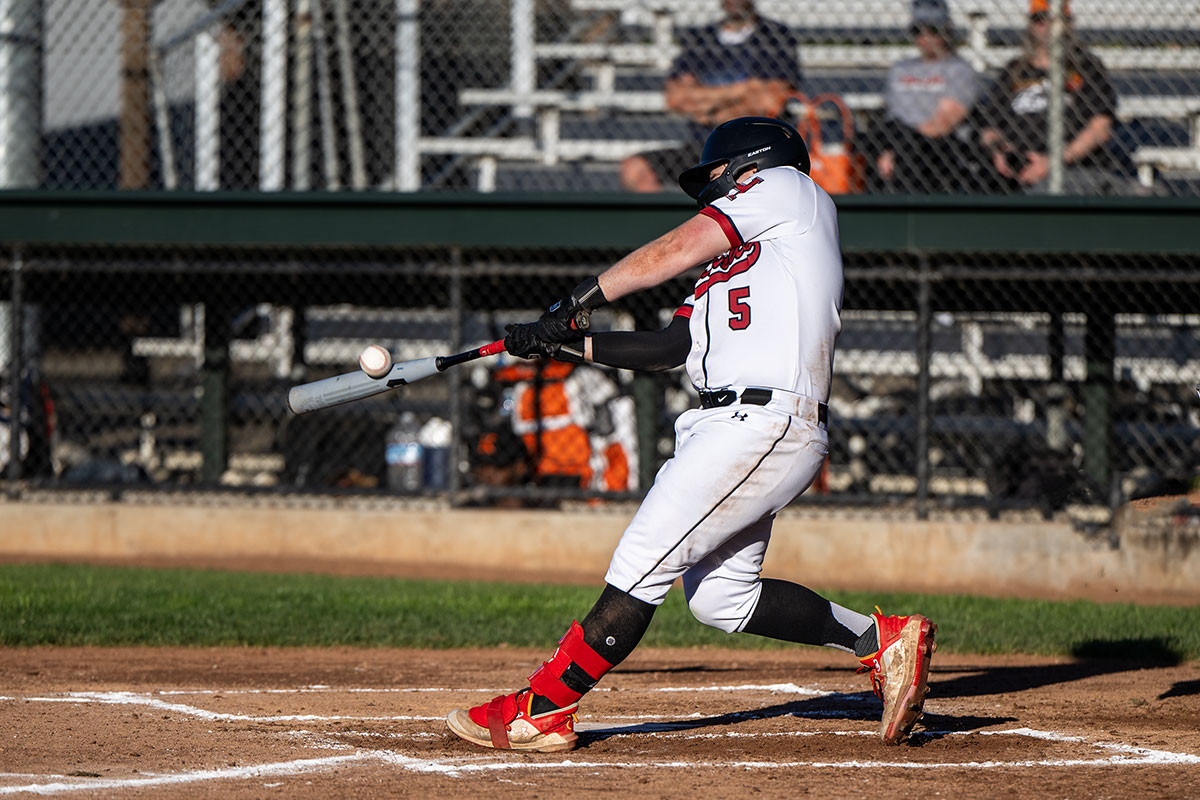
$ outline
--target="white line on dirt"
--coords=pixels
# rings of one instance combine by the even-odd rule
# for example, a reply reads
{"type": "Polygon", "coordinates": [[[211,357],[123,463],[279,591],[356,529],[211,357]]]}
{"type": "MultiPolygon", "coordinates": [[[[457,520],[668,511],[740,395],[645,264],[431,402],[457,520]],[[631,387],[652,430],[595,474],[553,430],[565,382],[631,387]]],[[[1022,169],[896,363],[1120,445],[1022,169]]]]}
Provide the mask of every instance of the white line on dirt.
{"type": "MultiPolygon", "coordinates": [[[[565,760],[556,762],[471,759],[423,759],[388,750],[357,751],[351,754],[221,769],[141,776],[127,779],[69,779],[59,775],[4,775],[7,779],[24,778],[48,782],[0,787],[0,795],[28,792],[38,794],[130,788],[215,780],[253,778],[317,772],[348,764],[380,762],[414,772],[460,777],[473,773],[519,770],[607,769],[628,768],[740,769],[744,770],[794,768],[835,769],[870,767],[905,769],[988,769],[995,768],[1153,766],[1200,765],[1200,756],[1108,742],[1091,741],[1086,737],[1025,728],[971,731],[923,731],[918,736],[978,735],[1024,737],[1056,742],[1076,743],[1112,754],[1103,757],[996,761],[936,762],[885,761],[679,761],[601,762],[565,760]]],[[[441,721],[441,716],[385,716],[379,717],[292,715],[261,716],[217,712],[180,703],[170,703],[134,692],[73,692],[58,696],[21,698],[31,702],[66,702],[141,705],[209,720],[254,721],[441,721]]],[[[609,715],[592,718],[578,727],[580,731],[604,730],[618,734],[663,735],[691,738],[798,736],[852,736],[875,735],[873,731],[827,731],[686,733],[658,729],[659,725],[612,725],[617,720],[665,720],[682,724],[708,715],[696,713],[685,715],[609,715]]],[[[671,687],[647,691],[763,691],[822,696],[834,693],[787,684],[708,687],[671,687]]],[[[322,685],[295,690],[198,690],[197,694],[273,693],[331,691],[322,685]]],[[[458,689],[412,688],[344,691],[474,691],[458,689]]],[[[342,731],[337,734],[379,736],[370,732],[342,731]]],[[[186,694],[187,690],[165,690],[157,695],[186,694]]],[[[390,734],[399,738],[415,738],[421,734],[390,734]]],[[[858,700],[854,695],[841,695],[841,699],[858,700]]],[[[314,735],[308,731],[296,731],[296,735],[314,735]]]]}
{"type": "MultiPolygon", "coordinates": [[[[190,689],[158,690],[153,693],[160,696],[189,695],[243,695],[266,694],[313,694],[346,693],[486,693],[494,694],[512,690],[508,688],[460,688],[436,687],[336,688],[311,686],[299,688],[253,689],[224,690],[220,689],[190,689]]],[[[603,691],[603,687],[592,691],[603,691]]],[[[0,699],[15,699],[0,697],[0,699]]]]}
{"type": "MultiPolygon", "coordinates": [[[[1182,765],[1200,764],[1200,756],[1104,743],[1091,744],[1133,754],[1093,758],[950,762],[860,761],[831,762],[811,761],[728,761],[724,762],[694,761],[602,762],[565,760],[551,763],[538,761],[501,761],[464,763],[460,760],[421,759],[390,751],[369,751],[346,755],[214,770],[203,770],[126,779],[96,779],[0,787],[0,795],[26,792],[45,795],[102,789],[137,788],[215,780],[256,778],[321,771],[335,766],[374,761],[380,761],[412,772],[441,774],[451,778],[483,772],[589,769],[593,770],[638,768],[675,769],[714,769],[771,770],[797,768],[837,769],[854,768],[945,769],[979,769],[1025,767],[1056,767],[1182,765]]],[[[1084,742],[1084,738],[1022,728],[1003,731],[981,732],[987,735],[1017,735],[1053,741],[1084,742]]]]}
{"type": "Polygon", "coordinates": [[[418,716],[410,715],[376,716],[271,715],[263,716],[218,712],[178,703],[169,703],[143,695],[130,692],[74,692],[58,697],[26,697],[27,702],[46,702],[120,704],[142,705],[158,710],[178,713],[210,720],[267,722],[294,721],[334,721],[341,720],[364,721],[421,721],[442,720],[442,716],[418,716]]]}
{"type": "Polygon", "coordinates": [[[767,691],[773,693],[797,694],[809,696],[826,696],[838,693],[835,692],[820,690],[799,686],[793,683],[780,683],[782,684],[754,685],[706,686],[700,687],[667,687],[657,688],[650,690],[657,692],[700,692],[723,691],[767,691]]]}
{"type": "Polygon", "coordinates": [[[0,787],[0,795],[22,793],[47,795],[78,791],[94,791],[100,789],[118,789],[191,783],[211,780],[268,777],[318,771],[351,762],[364,760],[362,754],[346,755],[231,768],[193,771],[126,779],[88,779],[16,786],[0,787]]]}
{"type": "MultiPolygon", "coordinates": [[[[319,694],[324,693],[481,693],[492,694],[510,691],[512,687],[500,688],[416,687],[355,687],[338,688],[322,685],[314,685],[304,687],[265,689],[186,689],[158,690],[153,693],[160,696],[185,695],[319,694]]],[[[815,696],[843,695],[850,699],[858,699],[857,693],[846,695],[840,692],[805,687],[790,683],[758,685],[754,684],[719,686],[645,688],[649,692],[704,692],[727,691],[758,691],[815,696]]],[[[611,687],[598,687],[589,693],[611,691],[611,687]]],[[[0,697],[1,700],[14,698],[0,697]]],[[[637,690],[628,688],[623,691],[637,690]]]]}

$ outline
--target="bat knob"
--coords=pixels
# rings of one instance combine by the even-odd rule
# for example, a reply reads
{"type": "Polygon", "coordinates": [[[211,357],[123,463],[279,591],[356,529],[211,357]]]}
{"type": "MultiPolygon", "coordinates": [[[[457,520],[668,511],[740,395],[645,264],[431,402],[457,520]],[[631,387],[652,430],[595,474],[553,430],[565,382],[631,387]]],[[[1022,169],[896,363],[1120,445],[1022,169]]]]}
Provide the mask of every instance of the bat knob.
{"type": "Polygon", "coordinates": [[[590,328],[590,311],[584,309],[577,311],[573,319],[573,323],[572,327],[581,332],[587,332],[590,328]]]}

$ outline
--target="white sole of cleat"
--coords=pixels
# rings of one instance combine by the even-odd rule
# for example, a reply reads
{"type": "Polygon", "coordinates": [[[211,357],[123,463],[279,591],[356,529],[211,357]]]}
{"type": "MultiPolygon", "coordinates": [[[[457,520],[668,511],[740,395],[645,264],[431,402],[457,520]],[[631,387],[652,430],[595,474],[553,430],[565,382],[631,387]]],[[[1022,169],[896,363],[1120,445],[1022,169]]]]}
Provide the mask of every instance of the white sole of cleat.
{"type": "MultiPolygon", "coordinates": [[[[473,744],[491,749],[498,749],[493,745],[489,731],[473,722],[466,709],[457,709],[448,715],[447,724],[451,731],[460,738],[473,744]]],[[[561,752],[573,750],[577,745],[578,736],[573,732],[568,736],[555,732],[538,736],[527,742],[510,742],[510,749],[521,751],[546,752],[561,752]]]]}
{"type": "Polygon", "coordinates": [[[923,708],[928,689],[927,683],[931,655],[936,649],[935,635],[937,626],[921,615],[914,615],[900,634],[905,652],[917,654],[917,658],[905,658],[903,666],[902,687],[891,709],[890,717],[885,715],[881,725],[881,736],[886,744],[898,744],[908,736],[916,722],[923,715],[923,708]]]}

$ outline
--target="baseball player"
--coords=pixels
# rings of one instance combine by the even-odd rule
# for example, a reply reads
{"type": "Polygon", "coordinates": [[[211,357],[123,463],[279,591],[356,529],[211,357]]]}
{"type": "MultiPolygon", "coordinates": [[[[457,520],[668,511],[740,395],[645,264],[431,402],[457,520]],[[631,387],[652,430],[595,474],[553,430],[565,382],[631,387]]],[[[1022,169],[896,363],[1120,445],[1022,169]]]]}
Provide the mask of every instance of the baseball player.
{"type": "Polygon", "coordinates": [[[583,283],[533,323],[511,326],[505,344],[512,355],[592,362],[627,369],[659,370],[684,365],[700,396],[700,406],[678,417],[675,456],[664,465],[613,553],[603,593],[582,622],[573,622],[550,659],[532,673],[527,688],[448,715],[448,727],[463,739],[485,747],[548,752],[571,750],[578,744],[574,726],[579,700],[634,649],[673,582],[680,577],[690,609],[699,621],[717,628],[854,652],[884,703],[881,736],[888,744],[903,740],[921,714],[936,627],[924,616],[865,615],[832,603],[801,585],[759,576],[775,514],[810,485],[827,455],[827,405],[843,289],[836,209],[830,197],[807,176],[810,164],[806,146],[795,128],[772,118],[744,117],[721,124],[707,137],[700,163],[679,175],[680,186],[702,206],[697,215],[583,283]],[[585,333],[590,313],[605,303],[673,278],[700,264],[706,265],[670,324],[661,331],[585,333]]]}

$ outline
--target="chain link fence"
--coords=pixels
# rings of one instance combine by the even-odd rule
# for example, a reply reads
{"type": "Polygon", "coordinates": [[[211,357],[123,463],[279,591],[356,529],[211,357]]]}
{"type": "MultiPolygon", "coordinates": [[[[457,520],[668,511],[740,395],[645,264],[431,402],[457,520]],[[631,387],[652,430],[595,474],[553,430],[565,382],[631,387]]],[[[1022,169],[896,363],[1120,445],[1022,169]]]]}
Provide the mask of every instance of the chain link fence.
{"type": "Polygon", "coordinates": [[[717,123],[736,114],[779,115],[803,128],[815,153],[817,178],[832,191],[1195,195],[1200,173],[1200,7],[1195,0],[1062,0],[1067,13],[1059,30],[1046,0],[400,0],[11,0],[1,6],[6,32],[0,42],[0,121],[6,145],[0,158],[0,186],[53,188],[510,190],[675,192],[679,167],[693,163],[702,137],[717,123]]]}
{"type": "MultiPolygon", "coordinates": [[[[702,133],[727,115],[778,114],[806,131],[817,178],[842,204],[847,276],[844,323],[835,368],[829,465],[799,503],[1055,513],[1077,504],[1110,507],[1126,498],[1185,489],[1196,480],[1200,351],[1195,249],[1161,248],[1162,228],[1132,228],[1121,242],[1078,240],[1094,195],[1124,195],[1128,214],[1194,196],[1200,180],[1200,10],[1197,0],[1030,2],[1026,0],[757,0],[10,0],[0,5],[0,189],[29,192],[8,207],[0,257],[0,467],[12,494],[31,486],[176,489],[221,484],[249,491],[428,495],[461,504],[550,505],[638,498],[673,447],[673,420],[697,399],[681,370],[637,376],[598,368],[490,359],[367,401],[297,417],[285,407],[288,386],[351,370],[364,344],[378,341],[403,359],[452,353],[503,337],[505,323],[530,319],[578,281],[669,226],[640,224],[641,237],[583,242],[596,226],[628,231],[647,208],[688,214],[673,175],[695,161],[702,133]],[[408,204],[349,236],[331,233],[358,205],[298,221],[273,241],[256,236],[266,212],[229,203],[195,225],[216,234],[154,238],[153,201],[105,215],[103,201],[38,238],[22,227],[24,207],[59,191],[123,189],[163,198],[238,189],[257,199],[341,190],[344,201],[418,191],[431,207],[462,190],[496,193],[499,205],[430,221],[445,243],[379,241],[376,231],[414,225],[408,204]],[[918,247],[872,241],[846,223],[907,213],[883,195],[968,195],[1077,194],[1080,211],[1058,232],[981,207],[970,237],[918,247]],[[485,243],[474,232],[499,206],[560,191],[564,207],[596,193],[632,207],[628,217],[554,225],[485,243]]],[[[599,313],[596,325],[614,330],[663,326],[690,288],[686,278],[599,313]]],[[[186,228],[187,208],[167,221],[186,228]]]]}
{"type": "MultiPolygon", "coordinates": [[[[50,199],[41,205],[62,242],[38,242],[41,223],[14,222],[36,241],[9,246],[2,258],[0,460],[11,492],[30,487],[176,489],[222,485],[248,491],[445,497],[458,504],[553,506],[566,501],[627,500],[641,496],[673,448],[673,421],[698,399],[682,369],[645,374],[504,357],[476,361],[374,398],[297,416],[286,407],[289,386],[354,370],[363,346],[379,342],[403,360],[460,352],[500,338],[508,322],[533,319],[550,302],[616,260],[640,215],[650,229],[691,213],[683,203],[629,209],[618,199],[554,216],[509,194],[443,211],[378,195],[379,214],[359,203],[305,212],[305,201],[185,205],[152,217],[153,194],[134,202],[103,194],[81,216],[50,199]],[[381,232],[388,220],[405,220],[392,240],[352,248],[329,243],[381,232]],[[90,219],[117,240],[106,244],[70,244],[90,219]],[[250,231],[269,241],[282,229],[295,245],[236,244],[250,231]],[[462,243],[413,246],[427,231],[462,243]],[[110,222],[122,218],[139,221],[126,236],[110,222]]],[[[830,456],[818,482],[797,502],[924,513],[937,509],[1058,514],[1077,506],[1110,508],[1132,497],[1187,491],[1200,466],[1200,409],[1193,387],[1200,375],[1200,292],[1193,251],[1167,241],[1195,209],[1161,207],[1142,213],[1017,204],[964,214],[951,203],[932,208],[851,204],[842,209],[847,283],[830,408],[830,456]],[[907,245],[871,240],[886,212],[895,232],[925,218],[937,241],[907,245]],[[1060,246],[1027,252],[1002,247],[1011,229],[1060,246]],[[1081,250],[1096,235],[1077,221],[1091,215],[1114,239],[1081,250]],[[1114,253],[1121,236],[1158,248],[1114,253]],[[981,242],[976,249],[950,249],[956,238],[981,242]]],[[[661,328],[693,288],[694,274],[603,308],[593,322],[599,331],[661,328]]]]}

